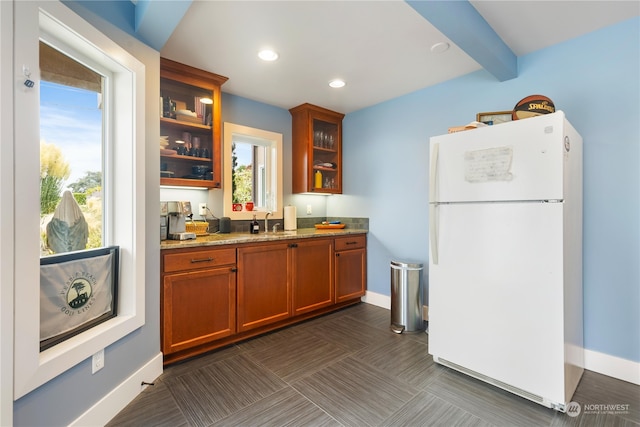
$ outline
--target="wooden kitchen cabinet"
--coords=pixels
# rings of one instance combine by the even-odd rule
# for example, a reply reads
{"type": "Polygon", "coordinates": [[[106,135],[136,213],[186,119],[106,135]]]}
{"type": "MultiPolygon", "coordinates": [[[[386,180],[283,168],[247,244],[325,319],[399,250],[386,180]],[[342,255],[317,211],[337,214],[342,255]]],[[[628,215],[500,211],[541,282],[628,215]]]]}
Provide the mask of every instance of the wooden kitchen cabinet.
{"type": "Polygon", "coordinates": [[[235,248],[209,250],[195,250],[163,254],[161,306],[162,327],[161,332],[162,350],[165,355],[188,350],[219,339],[233,335],[236,331],[236,257],[235,248]]]}
{"type": "Polygon", "coordinates": [[[335,302],[338,303],[365,295],[366,285],[366,235],[356,235],[352,236],[335,238],[335,302]]]}
{"type": "Polygon", "coordinates": [[[257,328],[289,318],[291,314],[291,291],[288,243],[267,243],[264,244],[240,247],[237,252],[238,259],[237,294],[237,326],[238,332],[242,332],[257,328]]]}
{"type": "Polygon", "coordinates": [[[331,306],[334,302],[333,257],[333,239],[306,239],[291,244],[290,251],[292,269],[291,273],[293,294],[293,316],[309,312],[325,307],[331,306]]]}
{"type": "Polygon", "coordinates": [[[161,185],[215,188],[221,188],[222,178],[222,136],[221,113],[221,87],[228,78],[163,58],[160,58],[160,91],[161,95],[160,116],[160,135],[168,137],[169,145],[160,151],[161,163],[161,185]],[[194,172],[193,166],[201,167],[203,171],[194,172]],[[175,149],[186,149],[186,153],[176,153],[175,149]],[[203,100],[212,100],[211,104],[202,103],[203,100]]]}
{"type": "Polygon", "coordinates": [[[366,234],[356,234],[342,237],[325,236],[210,246],[175,248],[161,251],[161,344],[165,365],[218,348],[357,303],[366,289],[366,234]]]}
{"type": "Polygon", "coordinates": [[[303,193],[310,192],[322,194],[342,194],[342,121],[344,114],[306,103],[293,108],[289,110],[292,116],[292,193],[303,193]]]}

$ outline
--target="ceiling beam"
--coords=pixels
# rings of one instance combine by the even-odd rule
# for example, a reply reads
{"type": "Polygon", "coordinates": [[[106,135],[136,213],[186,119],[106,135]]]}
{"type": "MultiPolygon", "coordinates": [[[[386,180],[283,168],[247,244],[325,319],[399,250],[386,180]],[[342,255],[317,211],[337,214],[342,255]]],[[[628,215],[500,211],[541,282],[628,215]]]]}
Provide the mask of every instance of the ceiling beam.
{"type": "Polygon", "coordinates": [[[442,1],[406,0],[407,3],[442,33],[500,81],[505,81],[517,77],[517,57],[468,1],[442,1]]]}
{"type": "Polygon", "coordinates": [[[142,40],[157,51],[161,50],[192,3],[192,0],[137,0],[135,4],[135,31],[142,40]]]}

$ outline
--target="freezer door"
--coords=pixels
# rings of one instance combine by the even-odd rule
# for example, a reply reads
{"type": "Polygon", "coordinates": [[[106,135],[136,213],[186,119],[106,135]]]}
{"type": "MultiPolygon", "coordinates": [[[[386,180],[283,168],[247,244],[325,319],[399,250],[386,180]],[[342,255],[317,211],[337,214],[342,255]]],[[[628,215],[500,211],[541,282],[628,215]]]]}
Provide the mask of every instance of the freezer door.
{"type": "Polygon", "coordinates": [[[474,203],[465,204],[441,205],[437,206],[438,264],[430,256],[429,281],[429,352],[433,355],[499,381],[557,402],[564,402],[563,277],[563,203],[474,203]]]}
{"type": "Polygon", "coordinates": [[[557,113],[456,133],[430,138],[430,202],[500,201],[505,200],[563,200],[563,167],[565,162],[569,160],[571,142],[564,139],[565,120],[562,111],[557,113]]]}

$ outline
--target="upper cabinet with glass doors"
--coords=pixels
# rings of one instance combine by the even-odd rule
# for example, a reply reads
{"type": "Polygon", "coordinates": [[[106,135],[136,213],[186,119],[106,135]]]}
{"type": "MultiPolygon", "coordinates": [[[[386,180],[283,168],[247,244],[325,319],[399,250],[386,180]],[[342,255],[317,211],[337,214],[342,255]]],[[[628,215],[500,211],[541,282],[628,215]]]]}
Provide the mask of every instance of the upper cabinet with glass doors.
{"type": "Polygon", "coordinates": [[[222,145],[221,108],[221,87],[229,78],[188,66],[165,58],[161,58],[160,67],[160,129],[161,185],[218,188],[222,187],[222,145]]]}
{"type": "Polygon", "coordinates": [[[292,189],[293,193],[342,194],[342,121],[344,114],[336,112],[310,104],[306,103],[289,110],[292,116],[292,160],[293,164],[292,189]]]}

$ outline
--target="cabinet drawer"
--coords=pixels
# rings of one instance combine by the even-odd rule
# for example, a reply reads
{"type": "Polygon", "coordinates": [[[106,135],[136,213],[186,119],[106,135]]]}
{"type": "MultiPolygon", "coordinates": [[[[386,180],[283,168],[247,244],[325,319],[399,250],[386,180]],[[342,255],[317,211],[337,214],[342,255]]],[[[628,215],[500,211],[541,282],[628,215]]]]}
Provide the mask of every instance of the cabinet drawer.
{"type": "Polygon", "coordinates": [[[164,273],[189,270],[215,266],[227,265],[236,263],[236,252],[234,247],[227,249],[206,250],[198,251],[194,251],[171,254],[164,254],[164,273]]]}
{"type": "Polygon", "coordinates": [[[355,235],[353,236],[343,237],[335,239],[335,251],[340,251],[361,248],[366,248],[366,235],[355,235]]]}

